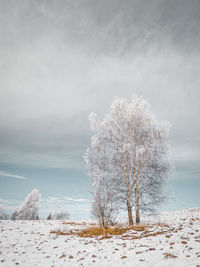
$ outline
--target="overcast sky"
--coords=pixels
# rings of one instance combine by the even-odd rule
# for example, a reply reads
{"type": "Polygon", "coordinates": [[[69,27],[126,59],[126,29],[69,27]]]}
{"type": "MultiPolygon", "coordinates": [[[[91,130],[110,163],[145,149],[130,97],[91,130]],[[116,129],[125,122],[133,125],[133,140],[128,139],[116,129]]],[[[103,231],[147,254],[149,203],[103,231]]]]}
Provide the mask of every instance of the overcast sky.
{"type": "Polygon", "coordinates": [[[59,0],[0,0],[0,203],[6,206],[8,210],[13,210],[33,188],[38,188],[43,197],[42,202],[41,213],[45,214],[51,209],[66,208],[70,210],[73,218],[85,217],[89,216],[90,184],[82,157],[90,142],[91,135],[87,115],[93,110],[101,118],[109,111],[110,105],[115,96],[125,97],[128,101],[133,94],[142,95],[150,102],[153,111],[158,119],[170,121],[172,125],[170,136],[171,156],[176,168],[170,177],[166,188],[174,192],[174,201],[170,202],[163,208],[167,209],[200,206],[200,126],[199,122],[200,112],[199,104],[200,90],[200,0],[126,0],[59,0]]]}

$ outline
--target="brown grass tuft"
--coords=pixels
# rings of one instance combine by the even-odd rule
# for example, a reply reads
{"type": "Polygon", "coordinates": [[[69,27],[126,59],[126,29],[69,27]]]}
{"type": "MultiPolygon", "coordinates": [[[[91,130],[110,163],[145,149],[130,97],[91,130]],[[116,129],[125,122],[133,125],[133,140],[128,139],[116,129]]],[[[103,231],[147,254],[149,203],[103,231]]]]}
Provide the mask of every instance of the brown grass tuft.
{"type": "Polygon", "coordinates": [[[122,256],[121,259],[123,259],[127,258],[127,256],[122,256]]]}
{"type": "Polygon", "coordinates": [[[182,244],[187,244],[187,241],[181,241],[182,244]]]}
{"type": "Polygon", "coordinates": [[[128,230],[143,231],[145,231],[146,227],[147,228],[153,227],[149,225],[133,225],[135,226],[128,227],[128,230]]]}
{"type": "Polygon", "coordinates": [[[66,254],[63,254],[59,257],[62,258],[66,257],[66,254]]]}
{"type": "Polygon", "coordinates": [[[170,258],[176,258],[178,257],[170,253],[164,253],[166,259],[167,257],[167,259],[170,258]]]}
{"type": "Polygon", "coordinates": [[[162,227],[168,227],[169,229],[170,226],[168,224],[159,222],[155,225],[162,227]]]}
{"type": "Polygon", "coordinates": [[[160,235],[164,234],[168,231],[160,231],[156,232],[144,235],[141,237],[148,237],[160,235]]]}

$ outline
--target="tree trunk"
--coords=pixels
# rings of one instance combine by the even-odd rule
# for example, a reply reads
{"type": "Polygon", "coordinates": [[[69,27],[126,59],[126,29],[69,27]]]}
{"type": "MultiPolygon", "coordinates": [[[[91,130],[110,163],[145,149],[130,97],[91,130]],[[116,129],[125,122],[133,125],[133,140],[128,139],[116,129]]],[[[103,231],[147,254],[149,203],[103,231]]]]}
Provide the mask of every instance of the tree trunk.
{"type": "Polygon", "coordinates": [[[136,224],[140,223],[140,219],[139,206],[139,200],[138,193],[138,189],[136,186],[135,191],[135,204],[136,218],[136,224]]]}
{"type": "Polygon", "coordinates": [[[128,216],[129,221],[129,225],[132,226],[133,224],[132,210],[129,202],[127,202],[128,216]]]}

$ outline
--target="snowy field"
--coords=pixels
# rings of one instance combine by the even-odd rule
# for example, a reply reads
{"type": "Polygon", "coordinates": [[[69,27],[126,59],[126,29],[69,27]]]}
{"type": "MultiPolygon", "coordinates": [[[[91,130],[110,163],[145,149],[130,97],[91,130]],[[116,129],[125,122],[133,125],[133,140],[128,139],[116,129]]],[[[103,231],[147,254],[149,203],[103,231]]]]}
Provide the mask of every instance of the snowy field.
{"type": "Polygon", "coordinates": [[[88,227],[94,227],[94,223],[92,220],[78,221],[28,221],[0,221],[0,266],[4,266],[8,267],[15,266],[20,266],[29,267],[36,266],[40,267],[61,266],[69,267],[76,266],[128,266],[132,267],[147,266],[172,266],[176,267],[183,266],[187,267],[192,266],[200,266],[200,208],[195,208],[162,213],[159,215],[153,215],[143,218],[141,227],[136,227],[128,230],[120,235],[111,236],[79,237],[80,231],[88,227]]]}

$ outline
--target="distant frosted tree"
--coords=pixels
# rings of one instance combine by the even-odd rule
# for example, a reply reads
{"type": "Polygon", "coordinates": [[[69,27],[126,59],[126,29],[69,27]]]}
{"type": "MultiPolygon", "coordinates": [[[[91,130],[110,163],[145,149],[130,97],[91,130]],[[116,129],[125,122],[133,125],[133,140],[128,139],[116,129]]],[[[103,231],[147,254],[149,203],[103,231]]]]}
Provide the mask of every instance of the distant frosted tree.
{"type": "Polygon", "coordinates": [[[61,211],[56,211],[49,214],[51,216],[48,216],[49,219],[56,220],[65,220],[70,218],[70,213],[66,210],[59,210],[61,211]]]}
{"type": "Polygon", "coordinates": [[[133,96],[131,103],[127,103],[125,99],[117,99],[112,103],[110,113],[101,121],[96,121],[96,115],[92,112],[89,117],[91,128],[94,134],[91,140],[91,147],[86,151],[85,159],[89,172],[94,190],[99,181],[108,180],[112,187],[113,196],[117,196],[123,205],[124,204],[128,212],[129,224],[133,225],[132,208],[135,205],[136,223],[140,223],[140,210],[150,210],[156,207],[164,198],[162,188],[169,172],[170,166],[168,158],[168,138],[169,124],[158,122],[150,111],[150,107],[147,101],[142,97],[133,96]]]}
{"type": "Polygon", "coordinates": [[[5,207],[2,205],[0,205],[0,220],[8,220],[9,218],[9,214],[5,211],[5,207]]]}
{"type": "Polygon", "coordinates": [[[28,194],[24,201],[21,205],[17,210],[17,213],[15,219],[18,220],[36,220],[39,218],[39,214],[38,214],[40,206],[40,198],[41,196],[38,190],[37,189],[33,189],[31,193],[28,194]]]}

